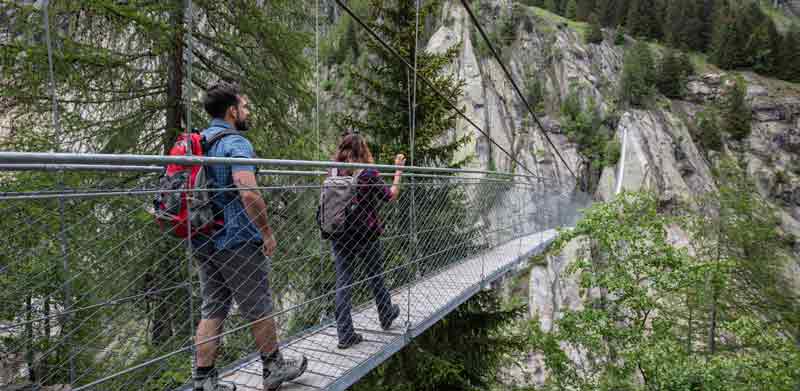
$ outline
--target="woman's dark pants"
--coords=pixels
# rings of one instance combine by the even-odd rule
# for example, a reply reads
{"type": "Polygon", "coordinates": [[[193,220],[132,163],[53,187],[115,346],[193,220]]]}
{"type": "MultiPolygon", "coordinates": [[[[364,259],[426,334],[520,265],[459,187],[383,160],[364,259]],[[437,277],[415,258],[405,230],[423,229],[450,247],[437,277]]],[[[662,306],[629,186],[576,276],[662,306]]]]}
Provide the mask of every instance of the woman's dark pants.
{"type": "Polygon", "coordinates": [[[383,270],[384,259],[382,246],[379,240],[356,240],[343,238],[332,241],[332,248],[335,261],[337,278],[336,283],[335,312],[337,323],[337,330],[339,341],[343,343],[349,342],[355,333],[351,313],[352,288],[366,284],[371,288],[381,321],[387,319],[391,314],[391,296],[384,283],[383,270]]]}

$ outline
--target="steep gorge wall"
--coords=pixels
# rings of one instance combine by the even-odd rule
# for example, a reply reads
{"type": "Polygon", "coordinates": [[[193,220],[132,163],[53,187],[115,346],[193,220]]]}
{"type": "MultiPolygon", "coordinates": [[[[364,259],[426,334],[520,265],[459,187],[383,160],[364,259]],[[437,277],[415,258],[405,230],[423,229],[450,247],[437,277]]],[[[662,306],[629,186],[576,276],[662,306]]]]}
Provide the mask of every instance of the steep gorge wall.
{"type": "MultiPolygon", "coordinates": [[[[517,29],[517,38],[504,50],[506,63],[521,88],[527,78],[538,77],[545,89],[545,129],[570,167],[579,172],[581,157],[563,132],[559,117],[560,104],[575,87],[583,103],[592,98],[604,115],[613,114],[619,117],[614,134],[624,147],[624,154],[617,165],[604,168],[593,198],[599,201],[610,200],[617,190],[649,190],[658,194],[663,205],[669,206],[715,190],[712,169],[713,153],[706,155],[692,137],[690,129],[697,115],[723,96],[725,73],[709,72],[693,77],[687,86],[688,94],[682,101],[660,98],[656,108],[647,110],[617,110],[616,100],[622,69],[624,46],[613,46],[610,30],[605,32],[606,38],[601,44],[586,44],[582,35],[560,20],[531,12],[517,29]]],[[[563,191],[568,192],[576,183],[550,149],[540,131],[531,125],[530,118],[495,59],[478,56],[469,17],[457,1],[445,5],[442,14],[443,24],[428,43],[428,50],[441,51],[460,43],[461,52],[454,70],[466,82],[465,95],[461,103],[469,116],[524,164],[542,176],[556,178],[563,191]]],[[[725,150],[746,162],[746,171],[757,183],[759,192],[778,207],[782,216],[782,230],[800,238],[800,86],[769,79],[745,72],[741,75],[748,81],[748,99],[753,109],[752,135],[740,142],[726,141],[725,150]]],[[[545,263],[531,268],[528,290],[529,316],[537,317],[543,330],[549,330],[564,308],[580,308],[589,292],[581,292],[573,278],[564,275],[564,270],[586,247],[585,243],[571,243],[562,254],[548,257],[545,263]]],[[[474,141],[463,153],[476,155],[475,167],[508,170],[513,167],[511,160],[465,123],[459,122],[458,134],[471,133],[474,141]]],[[[517,372],[518,379],[540,385],[545,377],[540,356],[532,355],[527,358],[526,377],[517,372]]],[[[671,234],[677,243],[688,239],[676,228],[671,234]]],[[[495,10],[509,6],[506,0],[498,0],[493,3],[495,10]]],[[[794,265],[790,273],[800,276],[800,267],[794,265]]],[[[573,352],[568,352],[575,361],[582,358],[573,352]]]]}

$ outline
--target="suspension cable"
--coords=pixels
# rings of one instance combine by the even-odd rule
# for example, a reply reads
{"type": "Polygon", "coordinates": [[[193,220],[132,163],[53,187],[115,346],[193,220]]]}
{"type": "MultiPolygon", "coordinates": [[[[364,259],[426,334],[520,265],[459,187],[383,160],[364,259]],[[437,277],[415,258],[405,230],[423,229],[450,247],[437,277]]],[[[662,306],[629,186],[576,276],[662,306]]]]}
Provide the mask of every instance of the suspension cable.
{"type": "MultiPolygon", "coordinates": [[[[52,101],[52,120],[55,133],[55,142],[54,149],[57,153],[62,145],[62,132],[56,95],[55,76],[52,44],[50,31],[49,14],[50,1],[44,1],[42,7],[48,63],[49,77],[49,90],[52,101]]],[[[63,286],[64,303],[66,308],[72,308],[72,286],[70,277],[71,273],[68,252],[67,240],[65,232],[65,202],[63,197],[59,197],[58,207],[59,213],[59,232],[58,237],[60,244],[62,263],[62,270],[67,279],[63,286]]],[[[76,376],[76,370],[74,361],[70,353],[69,366],[69,374],[70,384],[74,383],[76,376]]],[[[63,170],[58,173],[58,181],[57,186],[59,190],[64,189],[64,173],[63,170]]],[[[67,345],[68,352],[72,351],[69,338],[65,338],[64,344],[67,345]]],[[[64,316],[63,325],[68,325],[71,320],[70,316],[64,316]]]]}
{"type": "Polygon", "coordinates": [[[316,155],[316,160],[321,160],[322,156],[321,149],[322,149],[320,135],[320,73],[319,56],[320,36],[319,27],[320,29],[319,19],[320,7],[321,5],[319,0],[315,0],[315,85],[315,121],[316,143],[317,148],[316,155]]]}
{"type": "MultiPolygon", "coordinates": [[[[438,90],[428,78],[423,75],[418,75],[418,79],[422,82],[449,107],[453,110],[469,123],[472,127],[488,139],[493,144],[506,154],[512,161],[531,175],[536,175],[498,143],[494,139],[472,120],[447,97],[442,92],[438,90]]],[[[361,26],[382,46],[409,68],[413,72],[414,66],[383,39],[363,21],[341,0],[335,0],[336,3],[361,26]]]]}
{"type": "Polygon", "coordinates": [[[519,87],[513,78],[510,72],[499,56],[491,41],[488,37],[477,18],[468,4],[466,0],[460,0],[463,6],[491,51],[507,78],[531,115],[538,126],[542,134],[558,156],[566,168],[575,179],[577,178],[574,172],[567,163],[550,138],[542,124],[527,100],[522,93],[519,87]]]}

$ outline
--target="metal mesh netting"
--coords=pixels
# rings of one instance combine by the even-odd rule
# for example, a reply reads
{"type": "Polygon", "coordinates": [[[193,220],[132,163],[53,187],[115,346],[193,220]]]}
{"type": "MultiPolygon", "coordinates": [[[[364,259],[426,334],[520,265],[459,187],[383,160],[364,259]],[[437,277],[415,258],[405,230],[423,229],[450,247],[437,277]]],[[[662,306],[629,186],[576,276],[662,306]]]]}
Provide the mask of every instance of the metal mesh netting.
{"type": "MultiPolygon", "coordinates": [[[[198,367],[197,351],[208,344],[219,344],[216,364],[224,380],[237,383],[240,389],[261,389],[261,363],[252,330],[273,325],[286,357],[308,357],[308,370],[288,387],[342,389],[431,325],[497,275],[554,239],[554,229],[571,223],[582,200],[564,192],[555,156],[571,171],[546,134],[537,141],[521,129],[512,129],[508,139],[500,144],[459,108],[460,76],[451,72],[454,55],[426,53],[417,46],[435,33],[419,23],[437,15],[432,3],[385,2],[398,7],[375,12],[364,2],[309,2],[245,0],[234,2],[192,1],[24,1],[0,1],[0,200],[0,389],[165,390],[188,387],[198,367]],[[258,246],[237,246],[223,251],[203,240],[189,241],[175,236],[173,226],[154,222],[154,200],[165,161],[154,155],[167,151],[180,133],[207,125],[200,92],[220,80],[237,80],[251,102],[252,130],[246,133],[258,156],[279,159],[319,159],[333,151],[345,123],[362,125],[379,162],[391,159],[396,152],[408,153],[411,165],[446,165],[470,161],[472,147],[484,165],[510,167],[512,174],[470,170],[410,168],[405,171],[397,200],[387,201],[383,182],[358,185],[357,193],[369,194],[358,207],[376,214],[352,221],[349,233],[333,242],[321,238],[315,215],[325,171],[335,164],[302,160],[251,161],[260,168],[256,190],[266,201],[268,219],[278,242],[274,255],[265,258],[258,246]],[[227,314],[220,336],[197,339],[198,325],[209,310],[210,297],[220,301],[213,315],[227,314]],[[400,35],[388,43],[378,20],[404,19],[400,35]],[[534,153],[535,172],[555,179],[536,176],[510,150],[534,153]],[[372,76],[344,63],[366,64],[378,55],[386,67],[369,68],[372,76]],[[364,341],[344,350],[336,346],[358,334],[364,341]],[[69,155],[30,157],[41,151],[84,153],[69,155]],[[392,80],[383,90],[371,89],[380,78],[392,80]],[[266,312],[249,301],[272,304],[266,312]],[[390,107],[388,113],[371,113],[382,105],[390,107]],[[482,135],[473,145],[467,134],[482,135]],[[34,151],[22,162],[20,151],[34,151]],[[122,164],[108,156],[130,160],[122,164]],[[375,222],[383,232],[375,236],[375,222]]],[[[388,172],[389,166],[370,167],[388,172]]]]}
{"type": "MultiPolygon", "coordinates": [[[[15,176],[14,184],[0,198],[3,213],[2,262],[2,323],[0,329],[3,370],[0,386],[8,386],[33,380],[42,385],[70,384],[73,389],[129,389],[134,383],[138,389],[166,389],[179,387],[189,379],[192,371],[193,326],[199,319],[203,294],[198,274],[203,249],[192,246],[191,262],[187,257],[188,241],[172,236],[169,226],[160,228],[152,216],[157,175],[124,173],[80,174],[74,186],[57,191],[30,190],[34,183],[46,188],[59,174],[29,172],[15,176]],[[103,185],[79,187],[95,179],[103,185]]],[[[490,271],[483,260],[453,274],[449,270],[498,246],[561,225],[556,196],[546,203],[548,184],[536,178],[498,179],[432,175],[409,176],[402,185],[398,200],[376,207],[386,229],[379,241],[383,249],[383,259],[370,252],[351,257],[352,277],[337,288],[352,290],[352,312],[355,331],[367,330],[381,336],[402,335],[407,328],[422,322],[441,304],[438,299],[478,282],[490,271]],[[376,280],[382,280],[402,312],[389,331],[380,330],[371,287],[376,280]],[[423,284],[434,276],[439,279],[433,287],[423,284]]],[[[275,308],[268,317],[275,320],[287,355],[304,353],[319,376],[336,378],[355,359],[337,355],[337,349],[320,341],[316,347],[292,350],[293,345],[321,332],[335,339],[336,276],[330,241],[322,239],[314,217],[321,189],[319,174],[306,175],[260,175],[258,188],[268,203],[268,215],[279,246],[269,261],[268,284],[275,308]]],[[[253,321],[243,317],[236,299],[223,333],[217,367],[227,367],[257,351],[250,330],[253,321]]],[[[360,244],[353,238],[341,242],[340,248],[357,248],[360,244]]],[[[238,289],[240,281],[225,281],[228,289],[238,289]]],[[[65,173],[67,184],[75,173],[65,173]]]]}

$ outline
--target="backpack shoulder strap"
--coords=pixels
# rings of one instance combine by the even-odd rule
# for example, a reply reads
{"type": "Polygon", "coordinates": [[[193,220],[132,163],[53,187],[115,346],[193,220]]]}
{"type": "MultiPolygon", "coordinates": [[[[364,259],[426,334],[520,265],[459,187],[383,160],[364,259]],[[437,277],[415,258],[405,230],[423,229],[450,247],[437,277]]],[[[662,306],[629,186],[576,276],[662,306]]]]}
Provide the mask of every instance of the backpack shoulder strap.
{"type": "Polygon", "coordinates": [[[224,130],[220,132],[208,139],[203,138],[203,150],[206,154],[216,143],[225,137],[231,135],[241,135],[240,131],[232,130],[224,130]]]}

